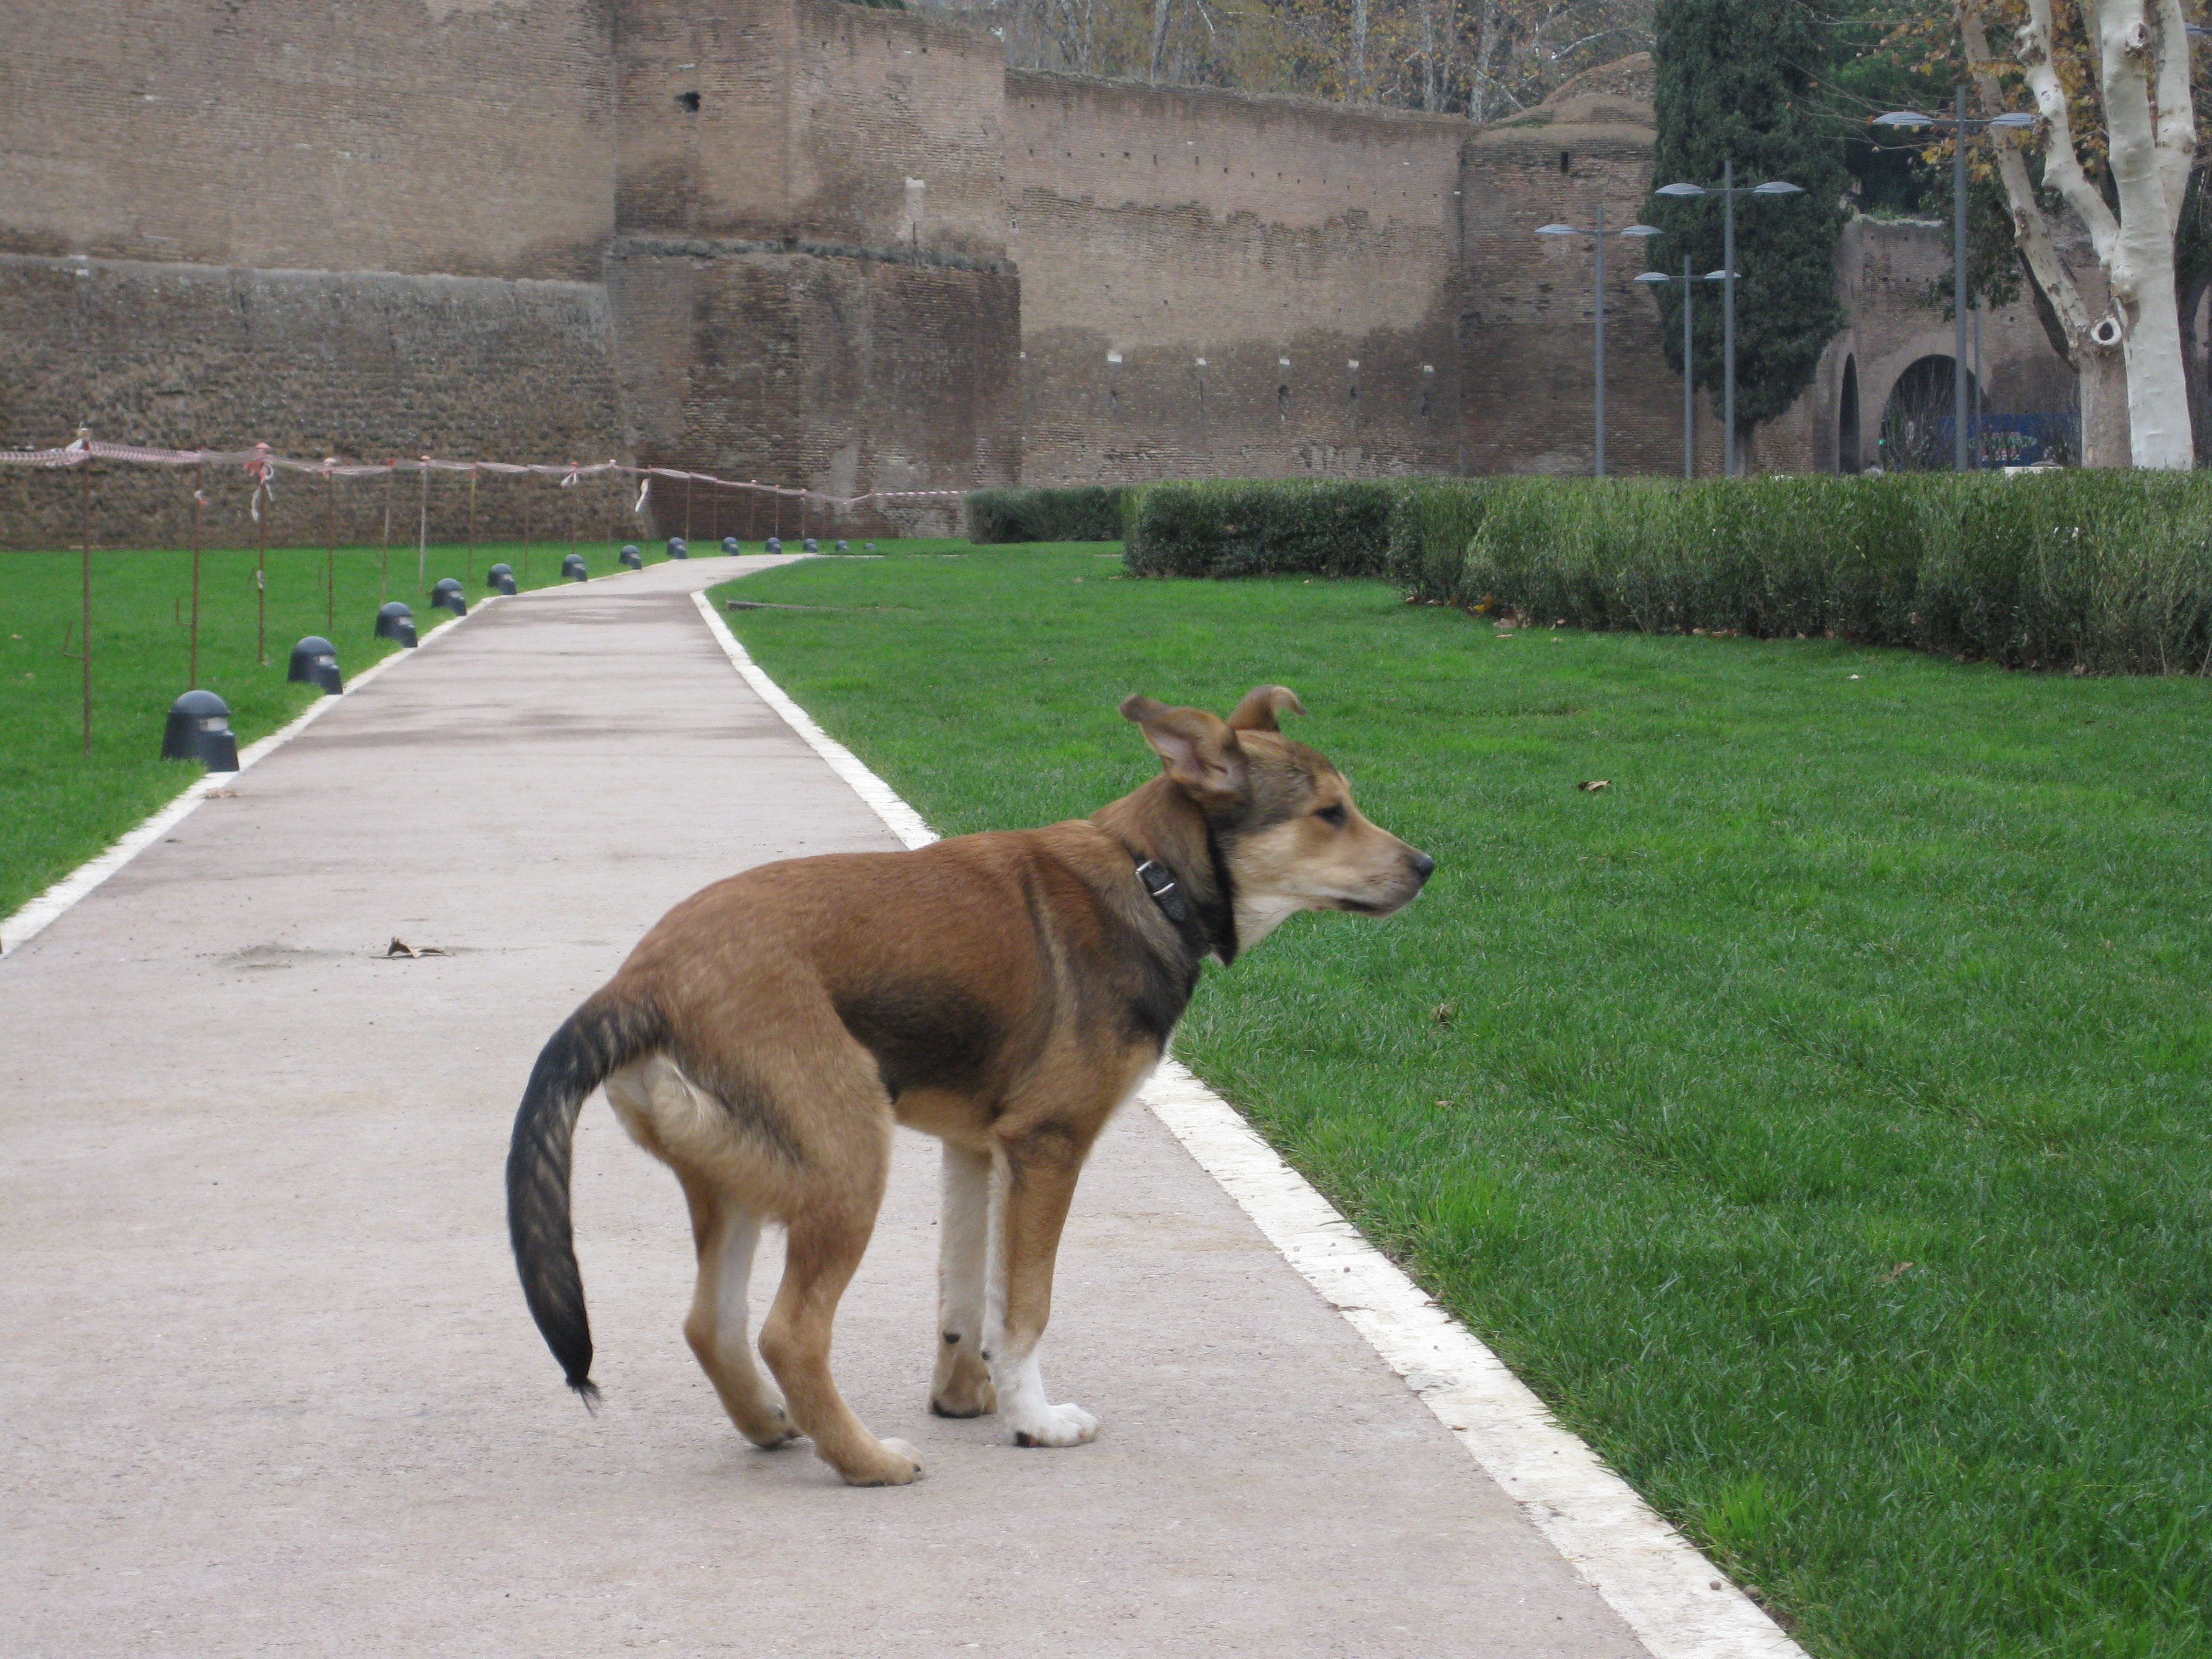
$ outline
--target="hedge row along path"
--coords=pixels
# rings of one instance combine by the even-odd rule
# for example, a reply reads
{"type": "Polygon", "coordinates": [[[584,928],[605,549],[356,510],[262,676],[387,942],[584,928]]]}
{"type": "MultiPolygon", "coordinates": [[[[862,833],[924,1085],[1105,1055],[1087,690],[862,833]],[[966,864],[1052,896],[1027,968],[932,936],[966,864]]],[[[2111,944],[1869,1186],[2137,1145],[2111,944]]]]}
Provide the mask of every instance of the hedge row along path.
{"type": "Polygon", "coordinates": [[[732,672],[690,593],[763,562],[701,560],[511,600],[331,709],[0,965],[0,1006],[18,1042],[0,1060],[0,1219],[14,1317],[0,1375],[15,1425],[5,1458],[14,1542],[0,1557],[0,1647],[14,1652],[605,1652],[623,1645],[753,1656],[931,1653],[1639,1656],[1649,1652],[1148,1114],[1127,1113],[1102,1143],[1069,1231],[1051,1343],[1056,1386],[1106,1419],[1100,1443],[1066,1453],[1015,1450],[988,1420],[948,1424],[926,1413],[933,1329],[934,1151],[904,1136],[877,1243],[844,1306],[840,1378],[871,1425],[924,1448],[930,1478],[902,1492],[849,1492],[805,1452],[757,1453],[729,1428],[679,1335],[691,1278],[688,1233],[676,1188],[594,1105],[580,1127],[576,1212],[607,1404],[593,1419],[570,1399],[520,1304],[505,1240],[500,1178],[511,1110],[537,1046],[670,903],[732,870],[773,857],[896,845],[875,814],[732,672]],[[448,954],[386,957],[393,937],[448,954]]]}

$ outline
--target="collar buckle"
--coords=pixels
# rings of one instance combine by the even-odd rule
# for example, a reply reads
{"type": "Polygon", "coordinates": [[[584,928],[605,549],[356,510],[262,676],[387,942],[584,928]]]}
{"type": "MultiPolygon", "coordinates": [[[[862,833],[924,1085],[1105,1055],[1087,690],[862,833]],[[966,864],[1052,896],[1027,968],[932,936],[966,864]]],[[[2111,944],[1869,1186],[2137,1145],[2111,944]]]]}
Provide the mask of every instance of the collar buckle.
{"type": "Polygon", "coordinates": [[[1192,918],[1188,900],[1166,867],[1147,858],[1137,863],[1135,872],[1154,902],[1179,927],[1187,925],[1192,918]]]}

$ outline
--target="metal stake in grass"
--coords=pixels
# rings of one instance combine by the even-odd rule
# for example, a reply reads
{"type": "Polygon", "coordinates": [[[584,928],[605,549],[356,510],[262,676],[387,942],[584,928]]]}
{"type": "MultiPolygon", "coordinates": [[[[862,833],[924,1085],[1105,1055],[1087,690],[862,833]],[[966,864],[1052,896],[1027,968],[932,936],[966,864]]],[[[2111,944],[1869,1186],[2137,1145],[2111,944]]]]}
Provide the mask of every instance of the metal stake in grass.
{"type": "Polygon", "coordinates": [[[265,641],[266,606],[265,556],[268,519],[273,507],[273,496],[269,490],[270,464],[265,458],[269,447],[265,443],[256,445],[265,457],[257,464],[255,487],[249,501],[257,526],[257,659],[259,665],[267,666],[268,660],[265,641]]]}
{"type": "MultiPolygon", "coordinates": [[[[326,627],[331,633],[335,633],[335,562],[336,540],[335,512],[335,473],[333,470],[326,471],[326,521],[328,546],[326,558],[326,627]]],[[[325,469],[334,469],[337,464],[336,457],[326,458],[325,469]]]]}
{"type": "Polygon", "coordinates": [[[527,487],[528,478],[534,475],[526,469],[520,477],[523,513],[523,532],[521,553],[521,577],[526,586],[529,579],[529,555],[531,534],[530,497],[527,487]]]}
{"type": "Polygon", "coordinates": [[[427,594],[427,489],[429,469],[428,464],[429,458],[426,453],[421,455],[418,468],[420,483],[418,520],[418,594],[427,594]]]}
{"type": "Polygon", "coordinates": [[[380,581],[380,605],[388,600],[389,560],[391,540],[393,486],[396,481],[396,458],[388,458],[387,462],[387,489],[384,511],[382,557],[380,581]]]}
{"type": "MultiPolygon", "coordinates": [[[[81,654],[82,741],[83,755],[88,759],[92,753],[93,699],[92,683],[92,586],[90,512],[91,463],[88,458],[81,467],[82,592],[81,654]]],[[[79,434],[89,445],[89,428],[83,428],[79,434]]]]}
{"type": "Polygon", "coordinates": [[[197,687],[198,679],[197,666],[200,612],[202,530],[202,511],[205,500],[203,489],[205,465],[202,463],[195,468],[192,508],[191,615],[188,651],[188,687],[197,687]]]}
{"type": "Polygon", "coordinates": [[[477,496],[479,469],[471,465],[469,479],[467,546],[462,580],[465,582],[472,580],[474,544],[477,532],[477,496]]]}

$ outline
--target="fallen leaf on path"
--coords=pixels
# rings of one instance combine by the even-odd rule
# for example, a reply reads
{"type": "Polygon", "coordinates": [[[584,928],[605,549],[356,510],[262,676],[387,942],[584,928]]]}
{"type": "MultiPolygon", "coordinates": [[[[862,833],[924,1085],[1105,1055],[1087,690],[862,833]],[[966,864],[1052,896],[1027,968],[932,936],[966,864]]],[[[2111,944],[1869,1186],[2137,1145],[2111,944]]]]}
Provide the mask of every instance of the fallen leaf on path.
{"type": "Polygon", "coordinates": [[[445,948],[434,946],[416,947],[394,936],[391,940],[385,954],[386,957],[404,957],[411,959],[434,956],[442,957],[450,954],[445,948]]]}

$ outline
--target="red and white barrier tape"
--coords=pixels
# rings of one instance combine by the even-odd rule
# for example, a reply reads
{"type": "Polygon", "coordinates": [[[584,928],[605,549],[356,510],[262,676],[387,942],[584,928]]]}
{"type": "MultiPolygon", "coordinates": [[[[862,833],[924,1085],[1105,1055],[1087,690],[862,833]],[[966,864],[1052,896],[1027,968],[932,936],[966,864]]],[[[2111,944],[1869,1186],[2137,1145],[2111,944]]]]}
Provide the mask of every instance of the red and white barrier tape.
{"type": "Polygon", "coordinates": [[[957,489],[878,490],[850,496],[735,480],[666,467],[635,467],[619,463],[550,465],[442,459],[427,456],[376,463],[343,464],[332,459],[308,461],[277,455],[265,444],[244,451],[170,450],[96,441],[83,433],[64,447],[42,450],[0,450],[0,465],[53,469],[75,467],[95,460],[170,466],[240,466],[253,477],[255,517],[278,469],[334,478],[377,477],[396,471],[483,472],[508,476],[533,475],[556,479],[565,486],[587,477],[614,473],[643,481],[635,510],[641,510],[653,478],[665,478],[727,489],[821,502],[847,509],[867,502],[961,498],[966,492],[957,489]]]}

